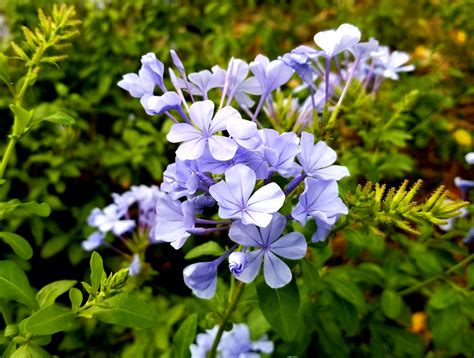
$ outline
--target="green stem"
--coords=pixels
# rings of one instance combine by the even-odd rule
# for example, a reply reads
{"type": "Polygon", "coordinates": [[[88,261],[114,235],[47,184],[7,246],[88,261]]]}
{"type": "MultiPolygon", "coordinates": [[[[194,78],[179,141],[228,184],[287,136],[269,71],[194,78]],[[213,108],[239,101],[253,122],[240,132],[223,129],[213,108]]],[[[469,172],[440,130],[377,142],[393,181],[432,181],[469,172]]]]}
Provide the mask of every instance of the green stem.
{"type": "Polygon", "coordinates": [[[246,283],[240,282],[237,288],[237,291],[235,295],[230,304],[225,312],[221,322],[219,326],[218,331],[208,355],[209,358],[217,358],[217,348],[223,334],[225,325],[231,316],[236,307],[246,283]]]}
{"type": "Polygon", "coordinates": [[[426,280],[405,289],[399,292],[400,295],[403,296],[417,291],[421,288],[444,277],[449,275],[454,272],[458,269],[466,265],[471,262],[474,258],[474,254],[471,254],[461,261],[443,273],[432,277],[426,280]]]}
{"type": "Polygon", "coordinates": [[[3,179],[4,173],[5,171],[10,158],[14,150],[15,145],[17,141],[16,137],[12,136],[11,136],[6,150],[1,162],[0,167],[0,179],[3,179]]]}

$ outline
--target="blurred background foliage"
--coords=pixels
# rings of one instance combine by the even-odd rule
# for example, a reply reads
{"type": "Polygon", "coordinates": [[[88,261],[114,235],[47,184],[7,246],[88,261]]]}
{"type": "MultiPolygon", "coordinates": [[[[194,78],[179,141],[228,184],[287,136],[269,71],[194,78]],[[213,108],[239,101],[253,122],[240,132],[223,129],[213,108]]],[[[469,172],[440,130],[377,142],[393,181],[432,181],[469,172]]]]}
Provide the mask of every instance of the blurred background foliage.
{"type": "MultiPolygon", "coordinates": [[[[74,127],[44,126],[23,139],[17,147],[15,163],[8,172],[11,184],[0,187],[0,199],[11,197],[48,202],[53,211],[49,219],[33,218],[8,222],[9,230],[32,233],[38,254],[28,263],[36,269],[29,274],[32,285],[38,287],[55,279],[82,278],[89,254],[82,251],[80,244],[90,232],[85,221],[92,208],[110,202],[110,193],[123,191],[135,184],[158,184],[167,164],[172,160],[174,147],[164,140],[170,124],[164,117],[147,117],[139,103],[115,85],[123,74],[139,70],[141,54],[152,51],[167,65],[171,64],[169,49],[176,49],[189,72],[226,64],[232,55],[250,61],[260,52],[273,59],[301,44],[311,44],[315,32],[349,22],[359,27],[365,40],[374,36],[380,43],[411,54],[417,70],[395,82],[385,82],[376,100],[348,97],[331,145],[339,149],[340,163],[349,166],[352,176],[345,186],[346,190],[368,180],[398,185],[403,179],[423,178],[427,190],[444,183],[455,199],[461,195],[453,183],[454,176],[469,177],[463,155],[473,149],[474,1],[350,0],[328,1],[229,1],[85,0],[57,2],[75,5],[82,24],[81,33],[69,50],[69,59],[58,66],[45,67],[36,85],[25,99],[25,106],[35,106],[37,111],[62,110],[77,119],[74,127]],[[389,128],[382,125],[393,118],[389,128]]],[[[323,279],[323,284],[333,288],[318,296],[318,313],[306,329],[319,333],[315,344],[305,341],[280,345],[277,356],[297,351],[330,356],[346,356],[350,353],[379,356],[390,353],[396,356],[419,356],[427,352],[450,355],[471,353],[473,337],[468,332],[474,319],[474,308],[464,300],[472,295],[446,284],[426,293],[412,293],[397,310],[370,310],[367,306],[380,304],[378,300],[365,304],[360,299],[365,291],[379,298],[380,290],[389,290],[384,299],[392,300],[391,292],[417,277],[426,278],[440,274],[468,250],[457,242],[448,240],[466,231],[468,223],[460,220],[458,231],[443,235],[429,227],[423,228],[419,243],[397,232],[386,232],[387,241],[368,231],[364,239],[356,231],[346,231],[324,248],[314,249],[314,265],[321,269],[328,261],[339,266],[323,279]],[[349,295],[336,284],[337,280],[352,281],[353,296],[349,295]]],[[[88,356],[106,356],[110,346],[129,357],[167,352],[178,321],[188,313],[213,304],[190,299],[189,306],[179,296],[161,297],[152,303],[171,316],[160,332],[139,332],[134,336],[118,327],[110,328],[99,323],[70,333],[56,344],[59,350],[80,356],[78,342],[88,342],[88,356]]],[[[2,0],[0,4],[0,50],[8,52],[10,40],[21,41],[21,26],[35,26],[37,8],[50,9],[51,0],[2,0]]],[[[149,250],[147,259],[159,274],[142,294],[147,297],[160,292],[183,294],[188,293],[181,281],[182,255],[160,245],[149,250]]],[[[0,89],[0,138],[6,138],[11,124],[7,88],[0,89]]],[[[259,313],[242,311],[253,319],[252,331],[256,336],[268,329],[259,313]]],[[[305,288],[310,303],[319,289],[305,288]]],[[[110,267],[120,267],[120,259],[108,258],[110,267]]],[[[474,286],[474,271],[471,263],[468,287],[474,286]]]]}

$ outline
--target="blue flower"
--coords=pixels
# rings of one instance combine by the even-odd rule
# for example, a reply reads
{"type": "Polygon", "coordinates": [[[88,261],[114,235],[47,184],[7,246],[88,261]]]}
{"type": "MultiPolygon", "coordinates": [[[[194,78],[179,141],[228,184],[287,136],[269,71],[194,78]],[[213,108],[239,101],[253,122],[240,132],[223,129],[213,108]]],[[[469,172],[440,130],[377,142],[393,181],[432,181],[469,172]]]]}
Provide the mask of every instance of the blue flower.
{"type": "Polygon", "coordinates": [[[110,231],[119,236],[134,229],[136,225],[135,221],[131,220],[122,220],[121,218],[124,213],[120,211],[116,204],[110,204],[102,210],[97,208],[93,209],[91,213],[88,218],[88,222],[89,226],[95,227],[99,229],[102,233],[106,233],[110,231]]]}
{"type": "MultiPolygon", "coordinates": [[[[252,342],[250,337],[250,333],[247,325],[242,323],[238,324],[234,324],[232,330],[224,332],[217,348],[218,356],[220,358],[256,358],[261,356],[257,352],[269,354],[273,353],[274,347],[273,342],[269,341],[266,336],[262,336],[259,340],[252,342]]],[[[203,333],[198,334],[196,338],[196,344],[191,344],[190,349],[192,358],[206,358],[208,353],[217,334],[218,328],[216,325],[214,328],[203,333]]]]}
{"type": "Polygon", "coordinates": [[[215,134],[226,129],[227,121],[243,121],[238,111],[231,107],[226,107],[218,111],[213,119],[214,106],[214,102],[208,101],[194,102],[190,107],[189,114],[195,126],[187,123],[175,123],[166,137],[171,143],[177,143],[182,142],[176,152],[177,157],[182,160],[192,160],[200,158],[203,154],[206,148],[208,148],[213,158],[220,160],[228,160],[233,158],[238,147],[237,143],[233,139],[215,134]]]}
{"type": "Polygon", "coordinates": [[[155,84],[160,87],[163,92],[166,92],[166,88],[163,81],[164,67],[163,63],[157,59],[155,53],[148,53],[143,55],[141,59],[142,67],[148,73],[148,77],[151,78],[154,83],[155,84]]]}
{"type": "Polygon", "coordinates": [[[197,297],[205,299],[209,299],[213,297],[216,291],[217,279],[217,269],[220,264],[230,252],[228,252],[215,260],[208,262],[200,262],[187,266],[183,271],[183,276],[186,286],[190,288],[197,297]]]}
{"type": "Polygon", "coordinates": [[[467,163],[473,165],[474,163],[474,152],[470,152],[465,155],[465,159],[467,163]]]}
{"type": "Polygon", "coordinates": [[[248,64],[240,59],[231,59],[227,71],[224,70],[217,66],[213,66],[213,72],[221,78],[225,77],[227,81],[222,84],[222,87],[227,88],[226,92],[228,99],[228,105],[234,97],[239,105],[251,108],[255,102],[248,95],[262,95],[262,88],[257,78],[253,77],[247,78],[249,71],[248,64]]]}
{"type": "Polygon", "coordinates": [[[142,264],[138,254],[134,254],[133,257],[133,258],[129,267],[129,272],[130,276],[135,276],[139,274],[141,270],[142,266],[142,264]]]}
{"type": "Polygon", "coordinates": [[[266,128],[259,131],[263,144],[259,151],[268,165],[269,170],[278,172],[282,176],[286,178],[297,175],[301,170],[298,164],[294,162],[294,158],[300,151],[299,140],[295,133],[291,132],[287,132],[280,135],[276,130],[266,128]]]}
{"type": "Polygon", "coordinates": [[[256,249],[247,253],[245,266],[243,270],[234,270],[234,276],[238,279],[247,283],[253,281],[259,272],[262,261],[264,261],[264,275],[266,283],[273,288],[278,288],[290,283],[292,276],[291,271],[287,265],[279,257],[279,256],[289,259],[300,259],[304,257],[307,249],[307,245],[303,234],[297,232],[293,232],[280,237],[286,225],[286,219],[283,215],[276,213],[267,227],[263,228],[259,228],[253,225],[245,225],[241,222],[234,222],[229,232],[229,237],[235,242],[246,247],[255,247],[256,249]]]}
{"type": "Polygon", "coordinates": [[[337,182],[333,180],[326,180],[310,178],[305,178],[305,188],[299,199],[298,205],[294,209],[292,213],[292,217],[297,220],[303,225],[305,225],[308,217],[314,218],[318,227],[317,231],[313,236],[312,241],[316,242],[325,240],[331,229],[341,214],[347,214],[349,211],[338,195],[338,189],[337,182]]]}
{"type": "Polygon", "coordinates": [[[260,54],[256,56],[255,60],[250,63],[249,67],[253,74],[260,84],[262,91],[262,97],[267,97],[269,93],[280,87],[289,81],[293,74],[294,70],[283,62],[284,61],[278,60],[271,61],[265,56],[260,54]]]}
{"type": "Polygon", "coordinates": [[[226,170],[225,175],[225,181],[221,181],[209,188],[210,195],[217,201],[219,208],[219,217],[241,220],[245,224],[252,224],[263,227],[267,226],[270,222],[272,218],[271,214],[276,212],[282,207],[285,197],[284,193],[276,183],[272,183],[265,185],[252,194],[256,183],[256,175],[254,171],[243,164],[238,164],[226,170]]]}
{"type": "Polygon", "coordinates": [[[330,30],[318,32],[314,37],[315,43],[322,49],[325,56],[331,58],[343,51],[349,49],[355,45],[360,41],[361,35],[360,30],[356,27],[352,25],[348,24],[342,24],[335,30],[330,30]]]}
{"type": "Polygon", "coordinates": [[[99,231],[96,231],[89,236],[87,240],[83,241],[81,245],[84,250],[88,251],[92,251],[104,244],[104,238],[105,234],[99,231]]]}
{"type": "Polygon", "coordinates": [[[171,196],[163,193],[159,198],[157,202],[155,224],[153,237],[156,242],[170,242],[175,249],[178,249],[182,247],[191,234],[189,231],[194,228],[194,208],[192,202],[186,201],[182,203],[178,200],[173,200],[171,196]]]}
{"type": "Polygon", "coordinates": [[[349,176],[349,171],[345,166],[332,165],[337,158],[336,152],[328,146],[325,142],[321,141],[315,144],[314,143],[314,136],[306,131],[301,134],[301,152],[296,156],[302,167],[304,172],[307,176],[327,180],[338,180],[346,176],[349,176]]]}
{"type": "Polygon", "coordinates": [[[148,115],[154,115],[161,114],[168,111],[172,110],[176,110],[182,114],[182,101],[180,96],[176,92],[170,91],[160,96],[155,96],[150,94],[146,94],[142,96],[140,101],[143,107],[148,115]]]}

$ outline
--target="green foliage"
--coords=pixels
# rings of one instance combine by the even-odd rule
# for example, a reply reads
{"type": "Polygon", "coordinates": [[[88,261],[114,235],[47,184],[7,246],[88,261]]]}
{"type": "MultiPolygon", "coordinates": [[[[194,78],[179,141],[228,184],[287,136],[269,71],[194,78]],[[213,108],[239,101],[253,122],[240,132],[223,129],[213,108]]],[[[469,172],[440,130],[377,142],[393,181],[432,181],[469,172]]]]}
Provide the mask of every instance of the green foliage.
{"type": "Polygon", "coordinates": [[[299,298],[299,293],[295,281],[279,289],[271,289],[265,282],[257,286],[257,292],[260,308],[267,321],[278,334],[286,341],[291,341],[295,339],[297,333],[299,318],[298,320],[299,298]]]}
{"type": "Polygon", "coordinates": [[[25,274],[15,262],[11,261],[0,261],[0,297],[9,300],[13,300],[24,304],[33,309],[38,308],[34,293],[25,274]]]}
{"type": "Polygon", "coordinates": [[[422,183],[421,179],[415,184],[407,191],[408,183],[406,179],[399,189],[391,188],[387,193],[385,185],[373,184],[369,182],[364,186],[359,185],[354,194],[350,193],[347,194],[347,199],[349,206],[351,220],[355,222],[365,222],[368,218],[376,225],[393,225],[407,232],[415,234],[420,233],[410,225],[419,225],[425,222],[437,225],[447,224],[446,220],[461,215],[460,208],[461,209],[469,204],[463,201],[452,201],[447,199],[449,193],[441,186],[431,194],[424,204],[418,204],[413,200],[422,183]]]}

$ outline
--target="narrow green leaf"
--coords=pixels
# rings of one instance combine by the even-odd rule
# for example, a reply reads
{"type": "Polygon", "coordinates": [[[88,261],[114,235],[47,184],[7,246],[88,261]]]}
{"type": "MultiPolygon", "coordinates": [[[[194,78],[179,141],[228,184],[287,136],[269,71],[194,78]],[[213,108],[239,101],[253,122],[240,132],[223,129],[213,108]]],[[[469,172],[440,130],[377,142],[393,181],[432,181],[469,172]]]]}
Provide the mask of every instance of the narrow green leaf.
{"type": "Polygon", "coordinates": [[[75,288],[71,288],[69,292],[69,296],[71,303],[71,307],[73,311],[77,311],[78,308],[82,305],[83,297],[82,293],[79,289],[75,288]]]}
{"type": "Polygon", "coordinates": [[[41,308],[27,319],[24,327],[27,332],[38,335],[47,335],[68,330],[71,326],[74,320],[75,314],[68,308],[59,306],[54,304],[41,308]]]}
{"type": "Polygon", "coordinates": [[[402,312],[403,306],[403,300],[401,296],[396,292],[389,289],[387,289],[382,292],[381,297],[381,307],[383,312],[388,318],[393,319],[397,318],[402,312]]]}
{"type": "Polygon", "coordinates": [[[49,216],[51,212],[51,210],[50,206],[46,203],[39,203],[35,201],[31,201],[31,202],[24,203],[20,205],[20,208],[30,213],[38,216],[45,217],[49,216]]]}
{"type": "Polygon", "coordinates": [[[121,293],[104,301],[104,304],[109,306],[107,308],[94,306],[83,313],[87,314],[91,314],[100,320],[108,323],[126,327],[141,328],[154,327],[159,319],[156,312],[148,302],[126,293],[121,293]]]}
{"type": "Polygon", "coordinates": [[[192,314],[181,324],[173,338],[175,352],[174,356],[177,358],[187,358],[190,356],[190,352],[189,348],[195,339],[197,327],[197,314],[192,314]]]}
{"type": "Polygon", "coordinates": [[[16,255],[25,260],[29,260],[33,254],[33,250],[31,246],[27,240],[20,236],[14,233],[4,232],[0,232],[0,238],[7,244],[12,248],[16,255]]]}
{"type": "Polygon", "coordinates": [[[14,120],[13,131],[13,135],[14,135],[19,137],[23,135],[27,126],[28,126],[30,121],[33,114],[33,111],[28,111],[22,107],[20,106],[11,104],[9,107],[14,114],[15,118],[14,120]]]}
{"type": "Polygon", "coordinates": [[[294,279],[287,285],[278,289],[273,289],[263,282],[257,286],[257,292],[260,309],[265,318],[272,328],[286,341],[291,341],[295,338],[297,331],[299,319],[298,315],[300,300],[298,289],[294,279]]]}
{"type": "Polygon", "coordinates": [[[90,276],[91,280],[91,284],[93,291],[97,292],[99,289],[102,279],[103,275],[105,275],[105,273],[103,267],[103,261],[101,257],[98,253],[94,251],[92,254],[90,262],[91,274],[90,276]]]}
{"type": "Polygon", "coordinates": [[[48,306],[54,303],[57,297],[66,292],[78,282],[74,280],[59,280],[61,281],[56,281],[49,284],[45,286],[36,294],[36,298],[41,308],[42,307],[48,306]]]}
{"type": "Polygon", "coordinates": [[[30,285],[27,276],[15,262],[11,261],[0,261],[0,297],[19,302],[24,304],[33,309],[38,307],[33,290],[30,285]]]}
{"type": "Polygon", "coordinates": [[[202,256],[206,255],[215,256],[219,256],[223,254],[224,250],[220,245],[213,241],[209,241],[196,247],[191,250],[185,255],[185,259],[193,259],[202,256]]]}
{"type": "Polygon", "coordinates": [[[63,112],[57,112],[53,114],[43,118],[38,121],[35,121],[34,125],[42,121],[46,121],[54,123],[60,125],[71,125],[75,123],[75,119],[67,114],[63,112]]]}

